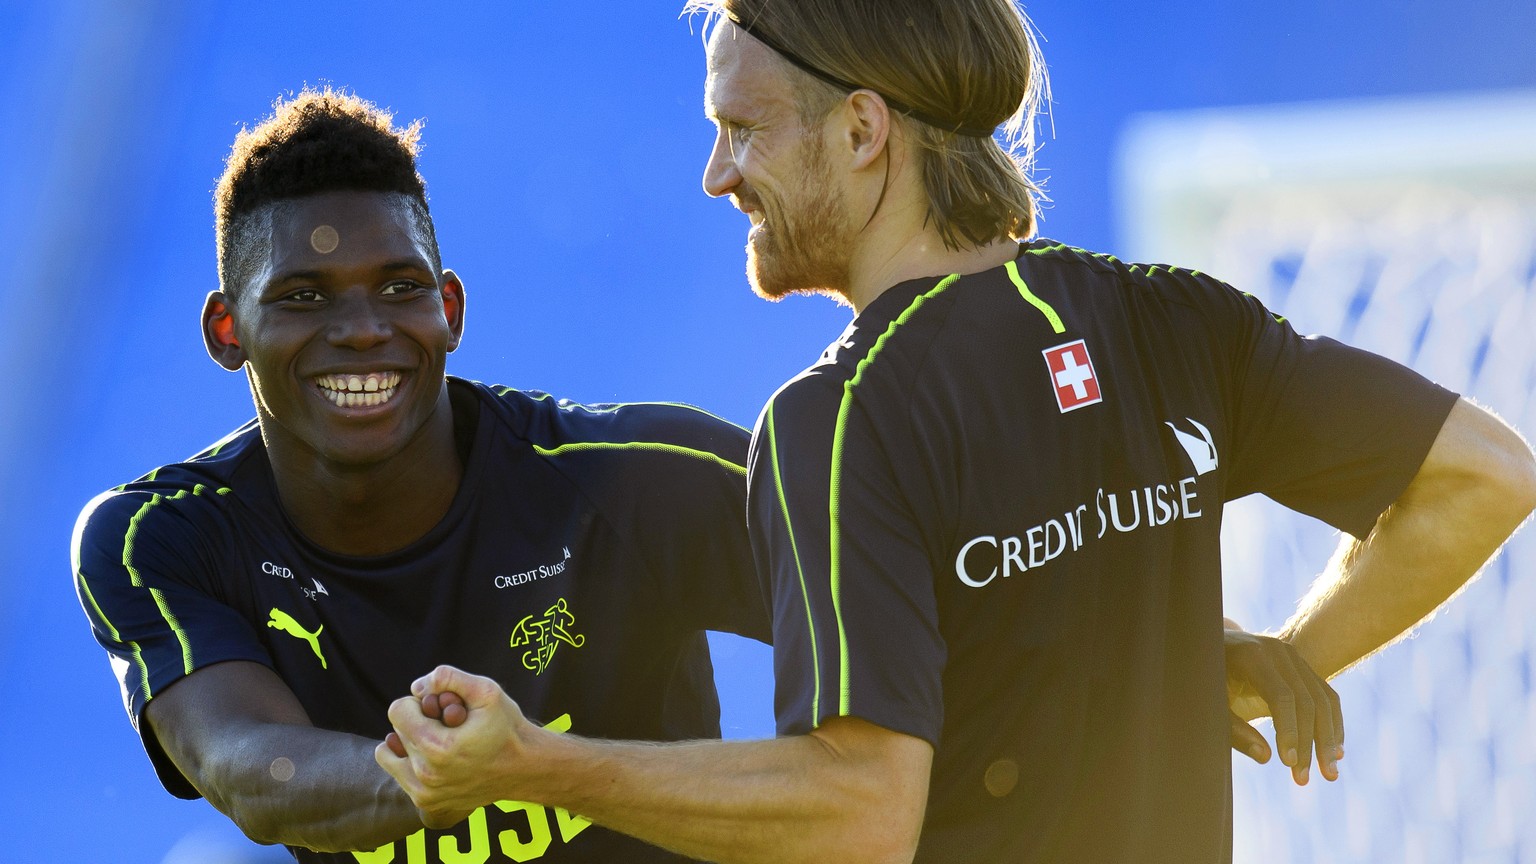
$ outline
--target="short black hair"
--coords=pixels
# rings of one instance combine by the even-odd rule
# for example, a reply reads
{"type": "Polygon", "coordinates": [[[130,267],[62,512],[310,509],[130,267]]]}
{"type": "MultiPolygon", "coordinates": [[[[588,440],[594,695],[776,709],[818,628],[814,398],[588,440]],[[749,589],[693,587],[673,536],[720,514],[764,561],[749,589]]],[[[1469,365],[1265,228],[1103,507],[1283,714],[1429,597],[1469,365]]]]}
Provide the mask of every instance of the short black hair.
{"type": "Polygon", "coordinates": [[[422,121],[418,119],[403,129],[394,127],[392,114],[350,92],[327,87],[319,89],[306,88],[293,97],[274,101],[273,113],[253,128],[243,128],[237,135],[214,194],[215,225],[220,283],[224,293],[233,294],[243,287],[257,263],[269,253],[271,216],[276,204],[331,190],[397,193],[405,196],[417,225],[426,241],[434,270],[441,271],[441,261],[427,200],[425,184],[416,167],[422,121]]]}

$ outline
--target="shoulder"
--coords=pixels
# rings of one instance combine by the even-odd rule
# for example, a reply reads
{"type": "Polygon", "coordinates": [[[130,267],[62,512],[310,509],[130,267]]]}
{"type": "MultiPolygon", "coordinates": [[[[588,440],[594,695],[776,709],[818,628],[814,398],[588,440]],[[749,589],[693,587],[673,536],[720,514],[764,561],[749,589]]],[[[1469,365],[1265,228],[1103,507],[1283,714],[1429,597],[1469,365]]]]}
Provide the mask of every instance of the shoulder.
{"type": "Polygon", "coordinates": [[[1223,295],[1234,292],[1231,287],[1219,279],[1196,269],[1161,263],[1126,262],[1111,254],[1092,251],[1043,238],[1027,243],[1019,259],[1019,266],[1037,274],[1059,273],[1081,280],[1096,280],[1128,287],[1152,290],[1176,299],[1194,299],[1207,294],[1223,295]]]}
{"type": "Polygon", "coordinates": [[[748,434],[744,428],[699,407],[677,402],[585,403],[561,399],[544,392],[480,384],[474,385],[515,437],[523,440],[538,456],[567,463],[592,458],[650,461],[647,457],[668,457],[713,465],[743,473],[748,434]]]}
{"type": "Polygon", "coordinates": [[[755,437],[769,436],[776,439],[818,436],[822,433],[830,434],[843,407],[844,400],[857,373],[855,365],[839,364],[824,354],[823,362],[807,369],[785,383],[767,399],[758,420],[755,437]]]}
{"type": "Polygon", "coordinates": [[[1187,337],[1198,334],[1217,351],[1244,353],[1256,339],[1274,338],[1291,332],[1286,318],[1270,311],[1258,298],[1200,270],[1162,264],[1128,263],[1116,257],[1039,239],[1027,245],[1017,264],[1041,295],[1065,304],[1063,314],[1125,324],[1135,333],[1146,333],[1153,323],[1159,332],[1187,337]]]}
{"type": "Polygon", "coordinates": [[[72,550],[77,569],[82,556],[95,552],[126,556],[133,546],[153,538],[169,549],[191,538],[222,530],[217,525],[232,504],[241,470],[262,443],[254,420],[187,460],[159,467],[140,477],[95,496],[81,509],[72,537],[72,550]]]}
{"type": "Polygon", "coordinates": [[[98,511],[110,513],[132,506],[157,505],[162,502],[175,502],[207,496],[226,496],[234,491],[252,458],[264,453],[258,424],[252,420],[186,460],[161,466],[133,480],[106,491],[92,499],[82,512],[82,518],[98,511]]]}

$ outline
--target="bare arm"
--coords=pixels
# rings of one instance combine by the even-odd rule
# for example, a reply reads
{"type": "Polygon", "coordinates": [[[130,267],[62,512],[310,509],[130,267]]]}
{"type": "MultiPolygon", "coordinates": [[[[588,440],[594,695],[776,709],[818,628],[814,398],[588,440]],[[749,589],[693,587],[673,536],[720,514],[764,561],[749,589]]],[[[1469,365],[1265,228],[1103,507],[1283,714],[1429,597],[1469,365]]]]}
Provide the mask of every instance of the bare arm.
{"type": "Polygon", "coordinates": [[[1530,449],[1515,431],[1490,413],[1463,398],[1453,408],[1416,477],[1363,541],[1348,536],[1281,633],[1319,674],[1330,679],[1409,631],[1458,591],[1478,572],[1536,506],[1536,466],[1530,449]]]}
{"type": "Polygon", "coordinates": [[[213,806],[231,818],[250,839],[265,843],[284,843],[324,851],[372,849],[418,830],[422,826],[415,806],[373,759],[374,740],[314,727],[292,691],[267,666],[235,660],[206,667],[181,680],[146,704],[145,721],[175,765],[213,806]]]}
{"type": "Polygon", "coordinates": [[[760,741],[707,741],[664,744],[598,741],[550,732],[531,723],[493,681],[443,666],[413,686],[414,695],[393,704],[389,715],[409,754],[402,759],[380,744],[375,756],[417,802],[430,825],[452,824],[476,807],[501,799],[527,800],[568,809],[604,826],[693,857],[729,864],[753,862],[908,862],[913,858],[925,808],[933,748],[926,742],[853,718],[834,718],[810,734],[760,741]],[[427,718],[419,708],[422,695],[456,691],[469,707],[467,722],[455,730],[427,718]]]}

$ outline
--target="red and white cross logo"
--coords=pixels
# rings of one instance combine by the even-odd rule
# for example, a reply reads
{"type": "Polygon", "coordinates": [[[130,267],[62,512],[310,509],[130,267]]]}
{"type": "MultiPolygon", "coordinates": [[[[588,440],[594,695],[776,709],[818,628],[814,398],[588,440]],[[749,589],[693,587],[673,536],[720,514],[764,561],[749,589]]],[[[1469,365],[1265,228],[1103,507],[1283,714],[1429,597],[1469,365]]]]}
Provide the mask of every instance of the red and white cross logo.
{"type": "Polygon", "coordinates": [[[1043,353],[1059,407],[1062,413],[1102,401],[1101,391],[1084,340],[1080,339],[1073,342],[1047,349],[1043,353]]]}

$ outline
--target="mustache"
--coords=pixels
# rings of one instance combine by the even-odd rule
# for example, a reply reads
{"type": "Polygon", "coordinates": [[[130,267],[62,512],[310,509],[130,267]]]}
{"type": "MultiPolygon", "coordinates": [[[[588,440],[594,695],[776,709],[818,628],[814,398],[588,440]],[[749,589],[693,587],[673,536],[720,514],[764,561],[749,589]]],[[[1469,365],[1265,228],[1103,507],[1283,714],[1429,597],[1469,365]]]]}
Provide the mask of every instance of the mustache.
{"type": "Polygon", "coordinates": [[[737,209],[745,211],[751,209],[762,210],[762,200],[751,191],[746,191],[738,190],[732,194],[733,201],[737,209]]]}

